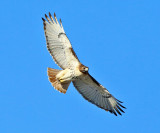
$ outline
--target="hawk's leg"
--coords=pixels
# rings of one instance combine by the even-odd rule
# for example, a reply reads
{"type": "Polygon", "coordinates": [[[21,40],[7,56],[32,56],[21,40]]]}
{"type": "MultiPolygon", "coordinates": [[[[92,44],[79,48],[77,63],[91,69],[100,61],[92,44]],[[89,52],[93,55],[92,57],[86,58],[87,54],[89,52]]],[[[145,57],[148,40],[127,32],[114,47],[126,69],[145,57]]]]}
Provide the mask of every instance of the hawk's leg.
{"type": "Polygon", "coordinates": [[[72,78],[71,71],[70,69],[67,69],[63,70],[59,73],[58,73],[56,77],[60,83],[64,83],[70,81],[71,81],[72,78]]]}

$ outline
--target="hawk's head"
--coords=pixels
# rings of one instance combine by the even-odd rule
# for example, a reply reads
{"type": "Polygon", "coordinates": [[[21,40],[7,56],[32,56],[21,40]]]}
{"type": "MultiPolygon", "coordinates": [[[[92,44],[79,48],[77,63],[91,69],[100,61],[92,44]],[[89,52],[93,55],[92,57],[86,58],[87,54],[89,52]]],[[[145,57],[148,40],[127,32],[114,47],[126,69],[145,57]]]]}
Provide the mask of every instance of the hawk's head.
{"type": "Polygon", "coordinates": [[[84,73],[84,74],[88,73],[89,68],[85,66],[84,66],[82,63],[79,67],[80,72],[84,73]]]}

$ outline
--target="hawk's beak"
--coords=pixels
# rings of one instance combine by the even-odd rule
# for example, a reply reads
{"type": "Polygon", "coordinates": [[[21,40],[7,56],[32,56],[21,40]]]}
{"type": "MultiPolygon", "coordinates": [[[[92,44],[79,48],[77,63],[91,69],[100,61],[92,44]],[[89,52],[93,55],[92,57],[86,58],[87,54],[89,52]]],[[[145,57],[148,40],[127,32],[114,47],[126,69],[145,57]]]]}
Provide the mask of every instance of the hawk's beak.
{"type": "Polygon", "coordinates": [[[85,71],[88,71],[89,70],[87,66],[85,69],[85,71]]]}

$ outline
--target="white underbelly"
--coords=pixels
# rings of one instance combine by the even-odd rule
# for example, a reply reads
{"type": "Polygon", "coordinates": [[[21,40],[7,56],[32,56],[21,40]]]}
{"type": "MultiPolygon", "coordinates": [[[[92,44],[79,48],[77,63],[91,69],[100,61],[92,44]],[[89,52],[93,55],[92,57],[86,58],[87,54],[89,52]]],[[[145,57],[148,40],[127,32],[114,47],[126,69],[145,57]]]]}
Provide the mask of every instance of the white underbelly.
{"type": "Polygon", "coordinates": [[[79,71],[80,70],[76,68],[74,69],[66,69],[59,72],[56,77],[58,79],[60,79],[67,82],[68,81],[72,81],[78,79],[76,78],[80,76],[83,74],[79,71]]]}

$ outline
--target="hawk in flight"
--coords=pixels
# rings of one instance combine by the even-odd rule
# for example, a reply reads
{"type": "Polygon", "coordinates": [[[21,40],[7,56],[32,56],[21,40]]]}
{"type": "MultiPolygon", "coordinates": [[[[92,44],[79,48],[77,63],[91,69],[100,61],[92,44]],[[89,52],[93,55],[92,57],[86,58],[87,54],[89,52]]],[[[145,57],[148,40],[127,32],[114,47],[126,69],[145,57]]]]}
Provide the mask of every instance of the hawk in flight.
{"type": "Polygon", "coordinates": [[[67,37],[63,28],[61,18],[59,23],[54,12],[54,19],[50,13],[49,12],[49,17],[45,14],[46,21],[44,18],[42,18],[43,22],[45,35],[47,46],[47,48],[57,65],[63,69],[64,70],[60,70],[49,68],[48,69],[47,73],[48,71],[49,80],[54,88],[59,91],[65,94],[67,90],[71,82],[72,82],[74,86],[77,90],[85,99],[99,107],[117,116],[117,112],[120,116],[122,111],[124,113],[125,112],[121,109],[126,107],[120,104],[123,103],[117,99],[111,94],[110,95],[109,91],[93,78],[88,72],[89,68],[82,64],[75,53],[69,40],[67,37]]]}

